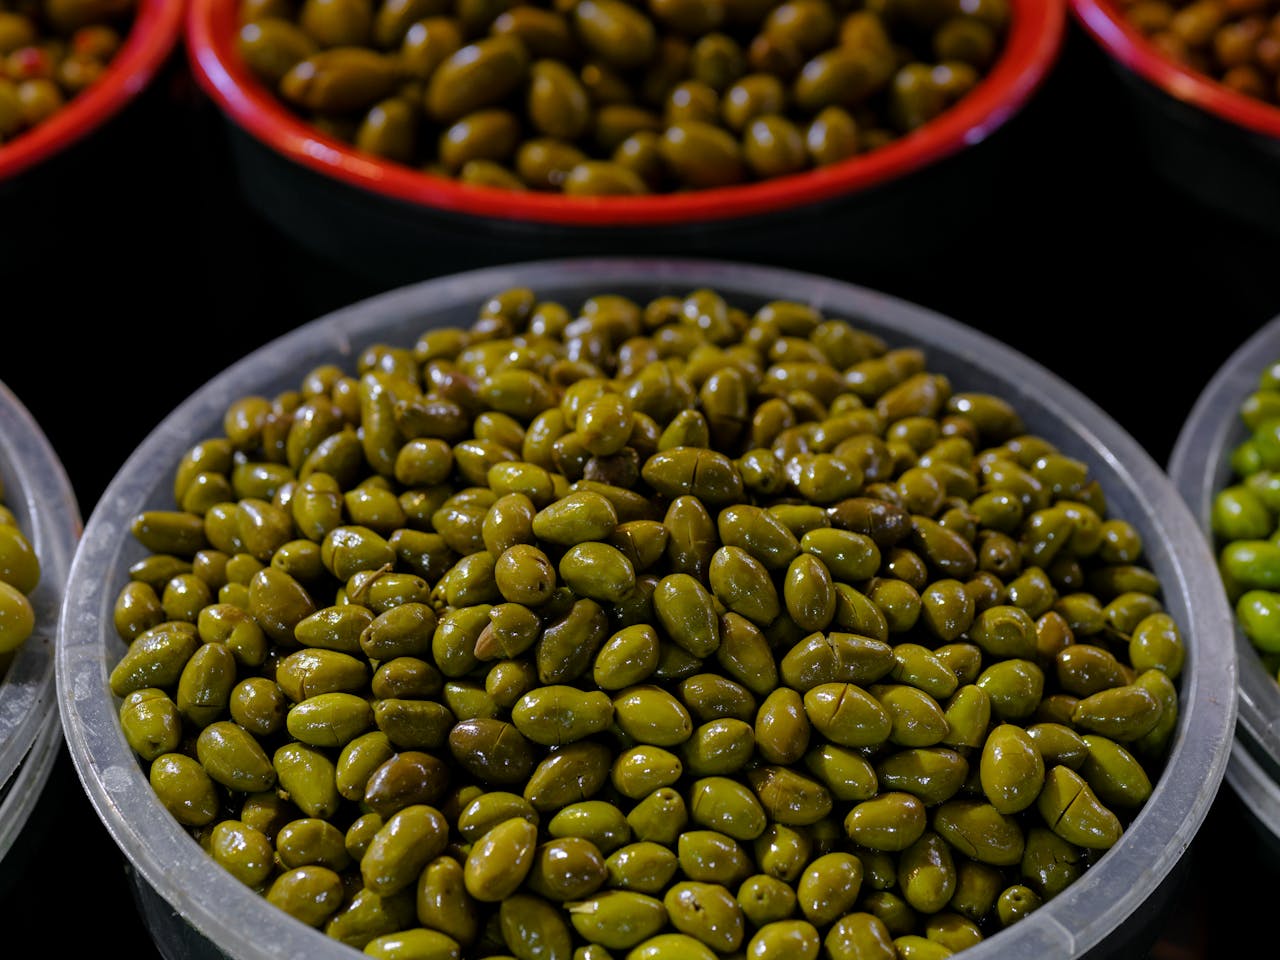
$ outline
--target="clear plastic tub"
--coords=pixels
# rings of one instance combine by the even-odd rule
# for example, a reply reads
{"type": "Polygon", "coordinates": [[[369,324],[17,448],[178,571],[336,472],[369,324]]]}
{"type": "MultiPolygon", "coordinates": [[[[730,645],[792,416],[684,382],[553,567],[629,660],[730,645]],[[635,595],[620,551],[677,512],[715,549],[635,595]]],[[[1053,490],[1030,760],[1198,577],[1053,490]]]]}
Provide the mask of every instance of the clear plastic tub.
{"type": "Polygon", "coordinates": [[[4,501],[31,543],[41,565],[40,581],[30,597],[35,613],[35,630],[19,649],[7,671],[0,672],[0,861],[20,837],[48,778],[61,743],[55,687],[55,651],[57,619],[72,558],[81,529],[80,511],[65,470],[36,421],[8,387],[0,382],[0,477],[4,484],[4,501]]]}
{"type": "MultiPolygon", "coordinates": [[[[1168,470],[1170,477],[1189,504],[1209,544],[1213,542],[1210,518],[1214,495],[1231,482],[1230,454],[1249,434],[1240,416],[1241,403],[1256,388],[1261,371],[1280,359],[1280,316],[1262,326],[1233,352],[1205,386],[1188,415],[1171,452],[1168,470]]],[[[1238,653],[1238,716],[1236,741],[1225,777],[1271,840],[1272,848],[1280,865],[1280,682],[1266,670],[1255,648],[1232,618],[1231,633],[1238,653]]]]}
{"type": "Polygon", "coordinates": [[[160,804],[122,734],[106,676],[124,649],[110,624],[112,604],[129,565],[145,554],[128,533],[131,518],[141,510],[172,506],[172,466],[197,438],[218,434],[227,402],[249,392],[268,394],[296,386],[304,371],[325,362],[351,369],[360,350],[372,342],[412,343],[423,330],[435,325],[469,325],[481,301],[505,287],[525,286],[568,305],[604,291],[644,298],[711,287],[747,310],[779,297],[807,301],[830,315],[846,317],[892,344],[924,347],[932,370],[948,375],[956,389],[980,389],[1002,395],[1018,409],[1028,428],[1084,462],[1106,492],[1110,513],[1134,524],[1142,535],[1147,559],[1165,589],[1164,603],[1187,639],[1180,714],[1165,772],[1124,836],[1079,881],[1028,917],[965,952],[966,960],[1013,957],[1065,960],[1142,956],[1154,941],[1186,854],[1221,785],[1235,722],[1236,657],[1227,626],[1231,615],[1221,586],[1205,573],[1214,561],[1187,505],[1149,454],[1102,410],[1055,374],[979,331],[903,301],[841,282],[787,270],[705,260],[600,258],[543,261],[485,269],[432,280],[375,297],[310,322],[253,352],[204,385],[164,419],[124,464],[96,505],[73,563],[58,645],[58,681],[69,751],[92,805],[136,873],[139,903],[158,947],[168,957],[228,957],[240,960],[306,956],[318,960],[353,958],[360,954],[281,912],[215,864],[160,804]]]}
{"type": "Polygon", "coordinates": [[[1280,781],[1255,757],[1254,753],[1238,743],[1233,747],[1225,778],[1230,788],[1239,800],[1253,834],[1258,841],[1257,854],[1260,861],[1280,877],[1280,781]]]}

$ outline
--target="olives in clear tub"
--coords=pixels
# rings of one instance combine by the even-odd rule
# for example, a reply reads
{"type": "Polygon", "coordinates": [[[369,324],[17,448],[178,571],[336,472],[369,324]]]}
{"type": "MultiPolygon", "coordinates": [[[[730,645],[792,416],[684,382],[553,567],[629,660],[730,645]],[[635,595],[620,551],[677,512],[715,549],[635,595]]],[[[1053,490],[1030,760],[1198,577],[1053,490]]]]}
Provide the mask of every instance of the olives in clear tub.
{"type": "Polygon", "coordinates": [[[28,534],[20,527],[14,514],[4,503],[4,488],[0,483],[0,677],[4,673],[16,652],[31,635],[36,625],[36,615],[30,596],[40,581],[41,573],[40,559],[28,534]]]}
{"type": "MultiPolygon", "coordinates": [[[[1264,368],[1235,412],[1246,434],[1229,454],[1230,473],[1225,486],[1214,493],[1208,518],[1218,555],[1219,570],[1238,623],[1273,677],[1280,681],[1280,555],[1277,551],[1280,509],[1280,359],[1264,368]]],[[[1161,658],[1168,626],[1163,618],[1154,618],[1140,634],[1138,655],[1147,658],[1161,658]]]]}
{"type": "Polygon", "coordinates": [[[1006,2],[851,3],[840,0],[786,0],[780,3],[596,0],[562,3],[443,3],[406,0],[305,0],[290,4],[254,3],[241,5],[237,50],[250,71],[284,106],[325,134],[386,160],[474,185],[577,196],[630,196],[721,187],[781,177],[822,167],[874,150],[930,122],[968,94],[1000,58],[1011,15],[1006,2]]]}
{"type": "MultiPolygon", "coordinates": [[[[347,368],[316,368],[283,392],[242,397],[227,407],[222,438],[197,438],[174,470],[174,505],[136,514],[131,531],[148,555],[118,587],[114,629],[129,649],[109,673],[123,729],[163,804],[231,874],[304,923],[376,957],[604,957],[949,955],[991,936],[1065,890],[1119,840],[1159,779],[1177,717],[1184,642],[1133,526],[1108,511],[1105,492],[1081,464],[1028,430],[1010,403],[930,372],[923,348],[893,348],[855,323],[785,295],[748,311],[708,287],[639,300],[609,291],[565,304],[523,287],[492,291],[467,327],[427,328],[416,341],[363,344],[347,368]]],[[[391,3],[368,25],[338,3],[302,5],[317,25],[371,35],[394,24],[391,3]]],[[[788,4],[794,44],[815,44],[826,4],[788,4]]],[[[613,45],[607,19],[590,24],[599,68],[635,51],[613,45]]],[[[557,35],[545,20],[520,28],[550,44],[557,35]]],[[[694,5],[662,4],[669,15],[697,19],[694,5]]],[[[707,84],[726,68],[707,54],[707,84]]]]}

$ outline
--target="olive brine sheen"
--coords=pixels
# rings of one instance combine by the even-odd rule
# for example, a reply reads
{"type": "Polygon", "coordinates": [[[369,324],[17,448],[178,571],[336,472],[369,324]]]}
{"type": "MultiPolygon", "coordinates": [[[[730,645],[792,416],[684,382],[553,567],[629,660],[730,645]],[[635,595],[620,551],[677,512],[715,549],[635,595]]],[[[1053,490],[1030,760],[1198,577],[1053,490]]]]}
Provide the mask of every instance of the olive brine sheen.
{"type": "Polygon", "coordinates": [[[785,294],[748,312],[710,287],[640,300],[607,291],[566,304],[518,287],[493,291],[465,327],[430,327],[414,343],[375,342],[352,356],[352,366],[318,365],[284,393],[241,396],[226,407],[221,436],[196,437],[173,469],[172,506],[137,513],[131,531],[146,552],[117,590],[113,621],[128,649],[109,674],[122,728],[161,802],[222,868],[292,916],[372,957],[679,960],[732,956],[845,960],[947,957],[1000,932],[1068,888],[1118,841],[1160,777],[1177,719],[1184,644],[1134,525],[1114,515],[1085,465],[1029,431],[1010,402],[930,371],[926,349],[896,345],[785,294]]]}

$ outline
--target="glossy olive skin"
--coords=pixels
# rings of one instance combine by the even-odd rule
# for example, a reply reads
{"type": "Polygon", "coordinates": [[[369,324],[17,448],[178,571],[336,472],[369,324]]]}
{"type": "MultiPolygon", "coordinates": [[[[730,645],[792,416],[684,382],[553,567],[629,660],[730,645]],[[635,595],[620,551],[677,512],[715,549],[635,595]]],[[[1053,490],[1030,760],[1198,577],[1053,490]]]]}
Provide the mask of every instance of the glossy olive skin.
{"type": "MultiPolygon", "coordinates": [[[[1143,807],[1176,727],[1183,646],[1131,530],[1111,521],[1083,466],[1025,431],[1008,404],[930,372],[923,349],[899,348],[811,305],[780,299],[750,308],[707,288],[637,300],[607,291],[570,305],[518,287],[485,298],[468,327],[428,327],[415,342],[364,344],[345,373],[336,363],[307,372],[298,391],[230,403],[221,445],[203,440],[180,469],[181,509],[140,514],[135,538],[154,552],[130,569],[111,622],[122,647],[109,676],[125,738],[147,767],[157,799],[229,871],[286,911],[375,956],[635,957],[941,955],[1018,918],[1074,883],[1143,807]]],[[[660,104],[691,126],[732,88],[732,49],[721,41],[687,53],[699,76],[660,104]]],[[[795,2],[760,29],[807,44],[825,5],[795,2]]],[[[566,37],[546,20],[481,35],[552,45],[566,37]]],[[[617,56],[609,15],[591,24],[600,57],[617,56]]],[[[542,66],[543,100],[565,96],[569,77],[542,66]]],[[[605,65],[571,81],[605,97],[605,65]]],[[[694,16],[668,0],[651,14],[665,22],[694,16]]],[[[864,17],[840,32],[868,42],[864,17]]],[[[683,55],[666,44],[664,70],[683,55]]]]}
{"type": "Polygon", "coordinates": [[[549,9],[504,3],[448,4],[399,0],[380,5],[342,0],[312,0],[295,8],[284,5],[245,8],[237,46],[249,71],[291,109],[369,154],[416,169],[498,189],[548,191],[591,197],[712,188],[768,180],[838,163],[912,131],[961,98],[996,61],[1007,27],[1007,10],[982,21],[970,15],[939,19],[931,8],[887,7],[849,13],[802,1],[732,10],[733,4],[658,0],[648,5],[599,0],[549,9]],[[553,164],[526,154],[525,145],[560,144],[561,160],[553,164]]]}

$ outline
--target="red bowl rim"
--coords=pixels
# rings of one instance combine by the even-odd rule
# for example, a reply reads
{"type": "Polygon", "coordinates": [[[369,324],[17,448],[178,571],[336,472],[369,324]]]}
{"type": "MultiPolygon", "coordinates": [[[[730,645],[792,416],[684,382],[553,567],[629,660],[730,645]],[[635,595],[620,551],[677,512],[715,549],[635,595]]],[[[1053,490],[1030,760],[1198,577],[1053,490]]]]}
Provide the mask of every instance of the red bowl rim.
{"type": "Polygon", "coordinates": [[[180,39],[185,0],[141,0],[125,42],[96,82],[71,99],[47,120],[0,147],[0,181],[13,176],[55,155],[100,127],[147,87],[180,39]]]}
{"type": "Polygon", "coordinates": [[[896,179],[987,138],[1025,105],[1051,69],[1062,46],[1067,20],[1066,0],[1012,0],[1014,12],[1003,56],[977,87],[942,115],[911,134],[874,151],[824,168],[749,184],[643,197],[574,197],[469,185],[376,158],[322,135],[293,113],[250,74],[234,51],[235,5],[224,0],[190,0],[185,38],[196,81],[227,116],[254,137],[296,163],[347,184],[414,205],[498,220],[595,227],[657,226],[748,217],[817,203],[896,179]]]}
{"type": "Polygon", "coordinates": [[[1117,61],[1171,96],[1243,128],[1271,137],[1280,137],[1280,109],[1255,98],[1234,91],[1206,75],[1179,64],[1169,58],[1122,14],[1111,0],[1070,0],[1075,16],[1091,36],[1117,61]]]}

